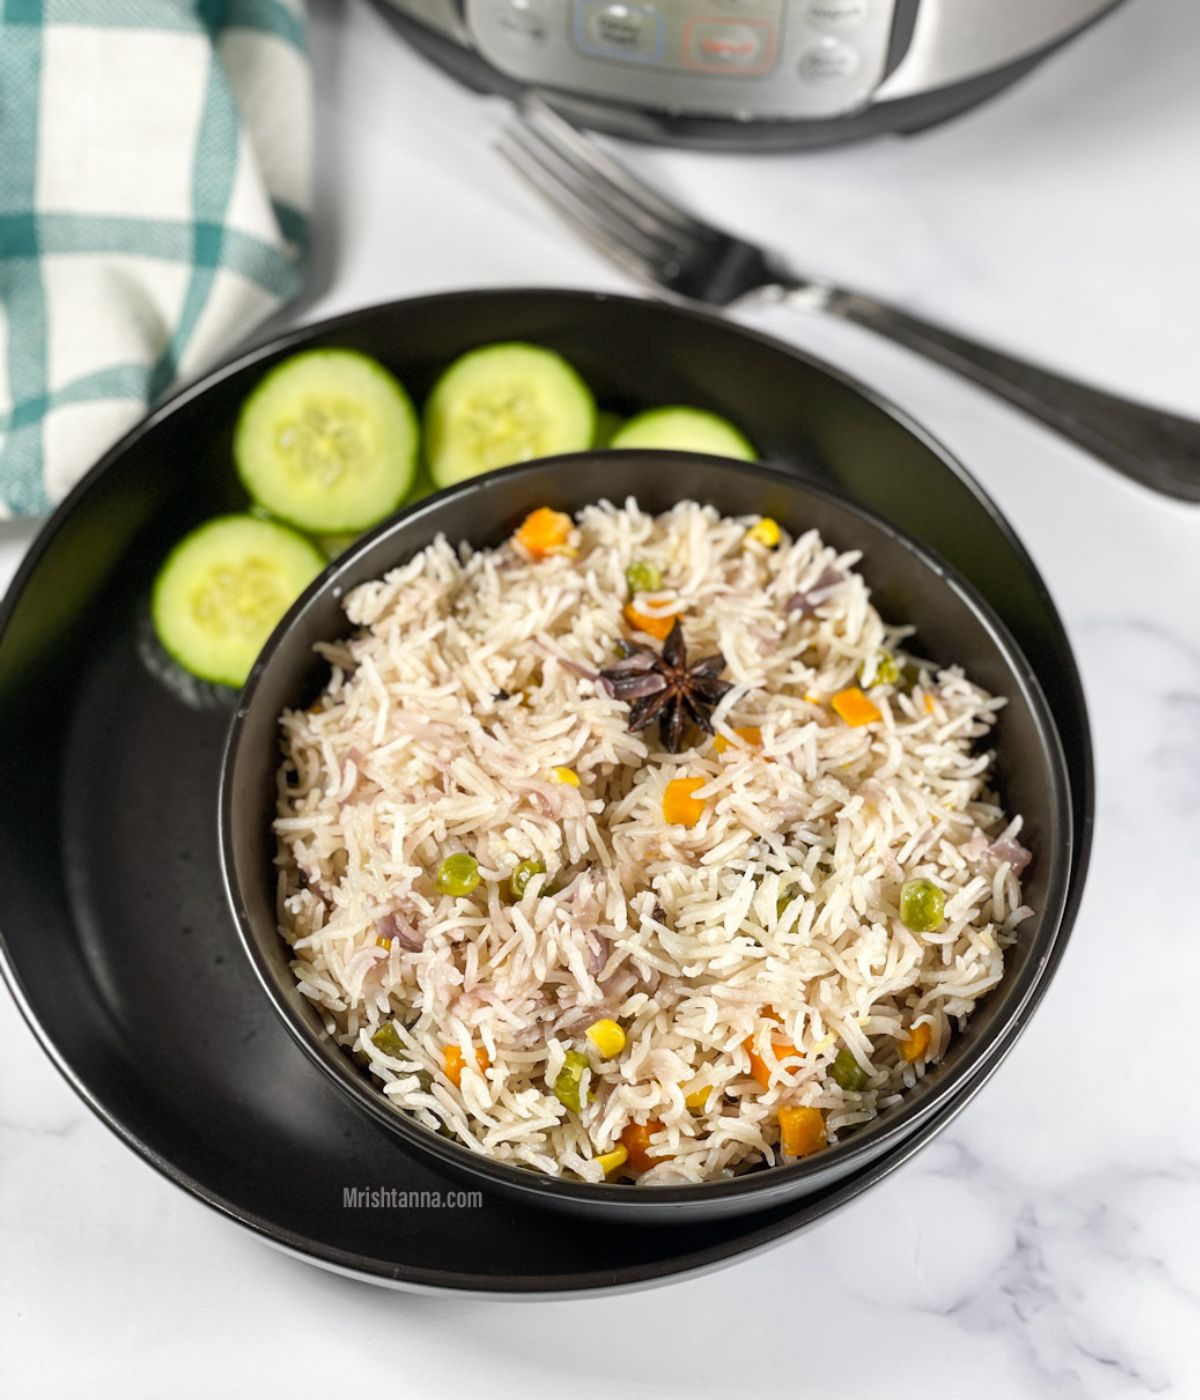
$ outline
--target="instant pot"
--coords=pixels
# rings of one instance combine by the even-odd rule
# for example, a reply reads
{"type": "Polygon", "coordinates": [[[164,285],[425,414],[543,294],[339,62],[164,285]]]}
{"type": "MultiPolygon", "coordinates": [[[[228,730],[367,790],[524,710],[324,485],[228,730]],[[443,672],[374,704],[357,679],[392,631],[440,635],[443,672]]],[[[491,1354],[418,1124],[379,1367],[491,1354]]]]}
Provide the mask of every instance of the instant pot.
{"type": "Polygon", "coordinates": [[[1000,90],[1122,0],[378,0],[420,50],[474,88],[514,94],[534,87],[574,122],[626,136],[676,144],[733,149],[786,149],[890,131],[909,132],[939,122],[1000,90]]]}

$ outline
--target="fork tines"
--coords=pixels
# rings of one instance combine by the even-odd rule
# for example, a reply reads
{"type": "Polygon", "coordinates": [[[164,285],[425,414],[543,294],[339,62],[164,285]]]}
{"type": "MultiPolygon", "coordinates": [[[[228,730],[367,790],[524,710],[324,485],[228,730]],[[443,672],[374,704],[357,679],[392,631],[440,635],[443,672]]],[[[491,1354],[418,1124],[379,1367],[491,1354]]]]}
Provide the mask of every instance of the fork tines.
{"type": "Polygon", "coordinates": [[[498,142],[498,150],[578,234],[638,277],[661,285],[673,283],[682,266],[701,249],[710,230],[665,200],[539,99],[527,98],[498,142]]]}

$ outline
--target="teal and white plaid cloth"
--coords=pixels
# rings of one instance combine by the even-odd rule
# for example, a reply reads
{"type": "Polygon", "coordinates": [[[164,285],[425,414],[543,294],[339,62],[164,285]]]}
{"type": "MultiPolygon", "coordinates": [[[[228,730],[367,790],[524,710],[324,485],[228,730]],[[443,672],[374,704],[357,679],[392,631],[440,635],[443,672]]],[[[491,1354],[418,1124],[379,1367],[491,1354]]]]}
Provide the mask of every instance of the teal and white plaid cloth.
{"type": "Polygon", "coordinates": [[[302,0],[0,0],[0,516],[44,514],[173,381],[193,375],[300,288],[311,166],[311,97],[302,0]]]}

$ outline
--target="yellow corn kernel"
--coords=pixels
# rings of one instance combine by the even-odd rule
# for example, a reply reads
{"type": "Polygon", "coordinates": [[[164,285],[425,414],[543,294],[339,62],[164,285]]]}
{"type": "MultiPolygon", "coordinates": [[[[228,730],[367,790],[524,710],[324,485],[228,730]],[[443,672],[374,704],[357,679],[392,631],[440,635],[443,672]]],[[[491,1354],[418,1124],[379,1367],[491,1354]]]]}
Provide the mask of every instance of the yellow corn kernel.
{"type": "Polygon", "coordinates": [[[620,1025],[612,1019],[604,1018],[597,1021],[587,1028],[586,1035],[601,1056],[607,1059],[619,1055],[626,1045],[626,1036],[620,1025]]]}
{"type": "Polygon", "coordinates": [[[924,697],[924,709],[927,714],[933,714],[935,706],[934,698],[928,693],[924,697]]]}
{"type": "Polygon", "coordinates": [[[782,534],[779,524],[773,519],[769,517],[763,517],[747,531],[747,538],[752,539],[770,549],[777,547],[780,542],[782,534]]]}
{"type": "Polygon", "coordinates": [[[557,766],[552,769],[554,781],[576,788],[580,787],[580,779],[578,774],[571,768],[564,766],[557,766]]]}
{"type": "Polygon", "coordinates": [[[392,939],[378,935],[376,942],[377,946],[385,950],[390,950],[392,946],[392,939]]]}
{"type": "Polygon", "coordinates": [[[618,1144],[612,1151],[598,1155],[593,1159],[600,1165],[606,1176],[610,1175],[626,1163],[628,1159],[628,1149],[622,1144],[618,1144]]]}
{"type": "Polygon", "coordinates": [[[714,1088],[706,1083],[685,1094],[685,1105],[691,1112],[703,1112],[714,1088]]]}

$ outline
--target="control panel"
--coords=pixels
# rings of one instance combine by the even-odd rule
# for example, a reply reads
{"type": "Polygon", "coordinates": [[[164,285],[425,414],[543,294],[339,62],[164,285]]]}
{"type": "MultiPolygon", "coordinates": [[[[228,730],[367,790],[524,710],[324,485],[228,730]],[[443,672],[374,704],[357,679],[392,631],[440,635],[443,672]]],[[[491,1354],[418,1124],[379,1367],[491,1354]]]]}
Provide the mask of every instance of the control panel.
{"type": "Polygon", "coordinates": [[[790,118],[836,117],[868,103],[886,70],[897,0],[467,0],[466,13],[471,38],[483,57],[507,75],[533,86],[556,87],[609,100],[696,115],[790,118]]]}

